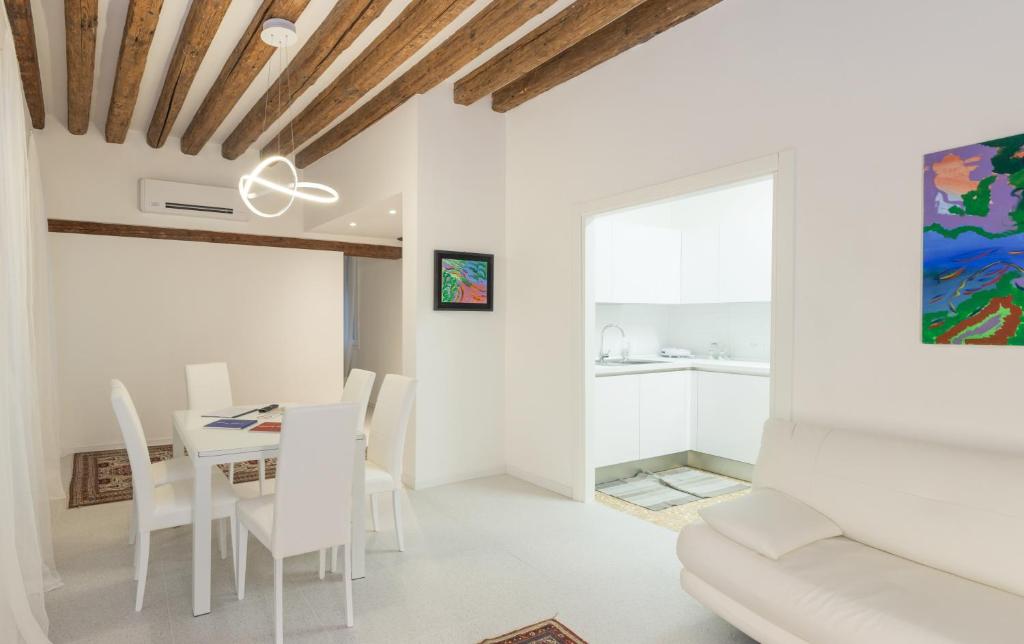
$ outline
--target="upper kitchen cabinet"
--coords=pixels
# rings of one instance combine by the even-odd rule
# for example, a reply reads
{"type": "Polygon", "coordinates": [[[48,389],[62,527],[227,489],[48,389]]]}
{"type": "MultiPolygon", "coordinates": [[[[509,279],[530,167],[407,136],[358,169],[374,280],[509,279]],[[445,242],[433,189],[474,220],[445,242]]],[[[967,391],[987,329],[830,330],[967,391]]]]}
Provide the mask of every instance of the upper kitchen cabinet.
{"type": "Polygon", "coordinates": [[[602,258],[595,266],[595,301],[613,303],[653,304],[678,303],[680,271],[680,232],[669,227],[668,210],[666,206],[652,206],[640,210],[630,211],[628,221],[618,216],[603,217],[593,224],[596,256],[602,258]]]}
{"type": "Polygon", "coordinates": [[[772,177],[759,180],[603,217],[592,223],[597,261],[595,267],[595,301],[608,303],[641,303],[688,304],[771,301],[772,207],[772,177]]]}

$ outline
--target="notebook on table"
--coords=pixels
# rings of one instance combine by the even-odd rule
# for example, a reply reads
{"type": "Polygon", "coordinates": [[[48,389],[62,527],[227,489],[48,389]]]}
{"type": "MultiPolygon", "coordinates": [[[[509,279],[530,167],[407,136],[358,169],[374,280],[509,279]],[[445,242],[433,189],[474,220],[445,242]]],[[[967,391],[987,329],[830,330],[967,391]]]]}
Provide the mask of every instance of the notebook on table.
{"type": "Polygon", "coordinates": [[[251,429],[251,431],[257,432],[279,432],[281,429],[281,422],[264,422],[251,429]]]}
{"type": "Polygon", "coordinates": [[[204,425],[205,428],[234,429],[245,429],[258,422],[254,419],[243,419],[223,418],[204,425]]]}

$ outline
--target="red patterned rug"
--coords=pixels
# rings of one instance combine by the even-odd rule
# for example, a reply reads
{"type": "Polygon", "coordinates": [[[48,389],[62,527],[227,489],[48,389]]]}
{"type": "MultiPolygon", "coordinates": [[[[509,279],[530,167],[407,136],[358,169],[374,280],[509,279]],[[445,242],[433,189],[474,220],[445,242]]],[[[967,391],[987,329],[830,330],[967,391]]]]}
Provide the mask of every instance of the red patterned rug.
{"type": "Polygon", "coordinates": [[[495,638],[485,640],[479,644],[587,644],[584,640],[555,619],[550,619],[506,634],[495,638]]]}
{"type": "MultiPolygon", "coordinates": [[[[132,486],[131,469],[126,449],[110,450],[76,453],[73,458],[73,468],[69,492],[69,508],[95,505],[132,499],[132,486]]],[[[239,483],[258,480],[258,461],[253,461],[235,463],[234,482],[239,483]]],[[[149,446],[151,462],[156,462],[172,458],[172,445],[149,446]]],[[[271,458],[266,460],[266,478],[273,478],[276,470],[276,459],[271,458]]],[[[227,464],[219,466],[226,476],[230,468],[227,464]]]]}

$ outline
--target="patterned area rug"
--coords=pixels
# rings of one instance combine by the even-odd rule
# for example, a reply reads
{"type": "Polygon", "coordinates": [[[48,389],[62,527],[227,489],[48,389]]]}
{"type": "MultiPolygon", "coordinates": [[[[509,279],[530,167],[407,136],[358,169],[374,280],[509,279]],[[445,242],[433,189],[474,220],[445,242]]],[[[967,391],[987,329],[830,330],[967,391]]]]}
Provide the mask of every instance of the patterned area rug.
{"type": "Polygon", "coordinates": [[[479,644],[587,644],[584,640],[555,619],[550,619],[506,634],[495,638],[484,640],[479,644]]]}
{"type": "MultiPolygon", "coordinates": [[[[74,508],[133,499],[131,469],[126,449],[100,451],[76,453],[73,458],[73,467],[69,493],[68,508],[74,508]]],[[[239,483],[258,480],[258,461],[253,461],[235,463],[234,482],[239,483]]],[[[172,457],[172,445],[149,446],[151,462],[158,462],[172,457]]],[[[273,478],[276,470],[276,459],[271,458],[266,460],[266,478],[273,478]]],[[[229,466],[225,464],[219,466],[224,473],[228,474],[229,466]]]]}

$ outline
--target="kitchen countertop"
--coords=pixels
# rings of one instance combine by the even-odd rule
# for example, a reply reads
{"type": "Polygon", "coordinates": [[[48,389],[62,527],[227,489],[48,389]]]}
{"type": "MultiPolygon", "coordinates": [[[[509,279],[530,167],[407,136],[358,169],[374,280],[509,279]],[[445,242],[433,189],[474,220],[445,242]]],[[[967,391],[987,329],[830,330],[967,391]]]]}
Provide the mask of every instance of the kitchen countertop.
{"type": "Polygon", "coordinates": [[[657,362],[646,364],[614,365],[595,365],[595,376],[600,377],[688,370],[739,374],[744,375],[769,376],[770,372],[770,366],[768,362],[733,360],[729,359],[691,358],[665,358],[657,356],[642,356],[630,356],[637,360],[653,360],[657,362]]]}

